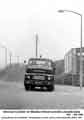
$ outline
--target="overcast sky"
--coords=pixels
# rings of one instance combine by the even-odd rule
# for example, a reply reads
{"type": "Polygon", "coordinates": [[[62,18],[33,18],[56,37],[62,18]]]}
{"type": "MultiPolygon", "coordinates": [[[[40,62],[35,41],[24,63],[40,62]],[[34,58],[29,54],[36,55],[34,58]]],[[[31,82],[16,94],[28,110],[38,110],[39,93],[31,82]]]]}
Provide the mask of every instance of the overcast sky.
{"type": "MultiPolygon", "coordinates": [[[[56,60],[63,59],[65,54],[65,53],[73,47],[79,47],[80,45],[80,16],[68,12],[64,13],[58,13],[57,11],[60,9],[64,9],[71,10],[84,14],[84,0],[0,0],[0,43],[1,45],[5,45],[9,50],[10,51],[12,51],[12,55],[15,56],[20,56],[22,60],[23,59],[33,57],[35,57],[35,34],[38,33],[39,39],[39,43],[38,41],[39,47],[39,55],[42,54],[44,58],[45,57],[48,57],[54,59],[52,60],[56,60]]],[[[83,27],[84,29],[84,25],[83,23],[83,27]]]]}

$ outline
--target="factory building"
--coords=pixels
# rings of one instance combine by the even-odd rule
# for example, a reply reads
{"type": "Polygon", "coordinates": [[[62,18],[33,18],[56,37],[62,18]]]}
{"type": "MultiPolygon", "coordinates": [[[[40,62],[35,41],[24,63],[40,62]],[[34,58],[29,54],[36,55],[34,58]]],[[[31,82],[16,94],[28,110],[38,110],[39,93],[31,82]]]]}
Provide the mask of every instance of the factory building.
{"type": "MultiPolygon", "coordinates": [[[[65,54],[64,61],[64,69],[65,73],[78,74],[80,73],[80,48],[73,48],[65,54]]],[[[84,74],[84,48],[82,48],[82,57],[83,55],[82,59],[83,71],[84,74]]]]}

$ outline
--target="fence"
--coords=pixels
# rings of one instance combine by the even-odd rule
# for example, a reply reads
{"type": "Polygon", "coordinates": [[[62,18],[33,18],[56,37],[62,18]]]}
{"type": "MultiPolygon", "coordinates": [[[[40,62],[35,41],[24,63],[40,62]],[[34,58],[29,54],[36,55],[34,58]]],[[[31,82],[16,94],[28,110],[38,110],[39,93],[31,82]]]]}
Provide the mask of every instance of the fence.
{"type": "MultiPolygon", "coordinates": [[[[57,84],[66,85],[79,86],[80,84],[80,78],[79,74],[66,74],[64,73],[58,76],[55,76],[55,83],[57,84]]],[[[84,87],[84,75],[83,77],[83,80],[82,83],[84,87]]]]}

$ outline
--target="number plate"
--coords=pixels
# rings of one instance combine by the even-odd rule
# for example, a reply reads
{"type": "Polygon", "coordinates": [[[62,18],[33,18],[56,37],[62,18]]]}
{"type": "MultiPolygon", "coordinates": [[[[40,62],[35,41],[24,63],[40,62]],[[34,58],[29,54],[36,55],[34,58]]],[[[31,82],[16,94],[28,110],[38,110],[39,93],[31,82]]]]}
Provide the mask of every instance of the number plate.
{"type": "Polygon", "coordinates": [[[35,79],[44,80],[44,76],[34,76],[33,78],[35,79]]]}

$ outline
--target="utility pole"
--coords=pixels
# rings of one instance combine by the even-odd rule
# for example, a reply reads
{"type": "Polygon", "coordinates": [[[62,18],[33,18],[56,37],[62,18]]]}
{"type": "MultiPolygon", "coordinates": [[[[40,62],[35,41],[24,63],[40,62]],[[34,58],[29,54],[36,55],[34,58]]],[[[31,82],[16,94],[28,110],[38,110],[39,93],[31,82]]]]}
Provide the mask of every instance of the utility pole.
{"type": "Polygon", "coordinates": [[[36,34],[36,59],[38,56],[38,34],[36,34]]]}
{"type": "Polygon", "coordinates": [[[10,51],[10,65],[11,67],[11,62],[12,54],[10,51]]]}
{"type": "Polygon", "coordinates": [[[19,64],[19,56],[17,56],[17,64],[19,64]]]}
{"type": "Polygon", "coordinates": [[[5,48],[5,64],[7,67],[7,48],[5,48]]]}
{"type": "Polygon", "coordinates": [[[7,47],[6,47],[2,45],[0,46],[5,49],[5,66],[7,66],[7,47]]]}

